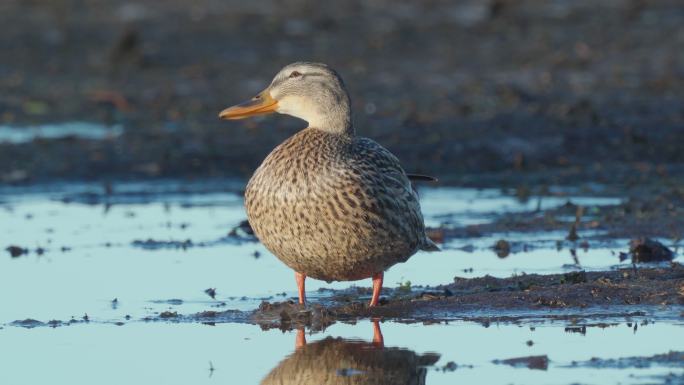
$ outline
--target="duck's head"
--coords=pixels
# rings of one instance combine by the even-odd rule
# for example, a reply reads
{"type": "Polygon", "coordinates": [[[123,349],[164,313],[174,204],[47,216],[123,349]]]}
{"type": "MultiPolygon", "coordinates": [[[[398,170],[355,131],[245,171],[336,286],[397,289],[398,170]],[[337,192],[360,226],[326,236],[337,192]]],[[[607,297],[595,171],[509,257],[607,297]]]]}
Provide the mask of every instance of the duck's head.
{"type": "Polygon", "coordinates": [[[286,66],[278,72],[269,86],[253,98],[247,101],[224,110],[218,115],[222,119],[241,119],[252,116],[276,112],[297,117],[308,122],[310,127],[336,132],[351,132],[351,114],[349,97],[343,82],[339,75],[325,64],[305,62],[297,62],[286,66]]]}

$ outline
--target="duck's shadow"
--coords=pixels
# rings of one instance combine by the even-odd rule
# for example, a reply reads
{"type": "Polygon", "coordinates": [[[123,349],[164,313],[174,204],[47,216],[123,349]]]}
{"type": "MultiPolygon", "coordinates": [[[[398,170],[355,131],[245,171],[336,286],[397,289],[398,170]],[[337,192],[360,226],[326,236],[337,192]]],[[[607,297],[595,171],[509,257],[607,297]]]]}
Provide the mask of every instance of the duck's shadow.
{"type": "Polygon", "coordinates": [[[373,321],[374,338],[372,342],[329,337],[307,345],[303,328],[298,330],[295,344],[296,348],[294,352],[283,360],[262,380],[261,384],[314,384],[318,385],[329,384],[344,384],[413,385],[424,384],[427,371],[426,367],[435,364],[440,356],[432,353],[421,355],[407,349],[385,347],[378,321],[373,321]]]}

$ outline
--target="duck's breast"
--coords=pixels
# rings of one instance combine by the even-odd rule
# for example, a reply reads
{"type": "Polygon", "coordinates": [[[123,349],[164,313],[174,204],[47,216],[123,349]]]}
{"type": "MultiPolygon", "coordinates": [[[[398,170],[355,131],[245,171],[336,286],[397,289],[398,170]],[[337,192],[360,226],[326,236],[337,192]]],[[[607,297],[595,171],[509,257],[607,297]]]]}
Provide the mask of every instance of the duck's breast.
{"type": "Polygon", "coordinates": [[[290,267],[311,277],[326,280],[353,280],[365,278],[398,262],[404,261],[417,250],[420,238],[412,228],[416,226],[406,215],[408,208],[405,196],[395,190],[398,186],[388,186],[383,176],[369,166],[361,164],[354,158],[353,143],[321,133],[304,130],[280,145],[267,157],[251,179],[246,189],[245,200],[248,218],[257,236],[266,247],[290,267]]]}

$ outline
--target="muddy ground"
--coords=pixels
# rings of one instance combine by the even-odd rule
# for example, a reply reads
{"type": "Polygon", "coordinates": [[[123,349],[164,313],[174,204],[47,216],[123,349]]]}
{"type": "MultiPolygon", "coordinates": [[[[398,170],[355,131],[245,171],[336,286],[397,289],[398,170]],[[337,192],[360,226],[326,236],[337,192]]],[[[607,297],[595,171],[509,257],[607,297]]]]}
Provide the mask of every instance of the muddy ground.
{"type": "MultiPolygon", "coordinates": [[[[433,287],[410,290],[394,289],[384,289],[380,306],[370,309],[364,301],[371,293],[364,288],[336,292],[323,305],[317,304],[307,308],[291,302],[265,302],[250,316],[252,321],[267,328],[278,327],[284,330],[306,326],[316,330],[338,321],[355,321],[362,318],[375,318],[408,322],[438,322],[458,318],[484,323],[501,322],[517,322],[533,319],[553,319],[568,320],[644,316],[655,307],[668,310],[676,317],[679,311],[684,310],[684,269],[682,265],[674,263],[670,266],[657,268],[637,268],[603,272],[577,272],[549,275],[530,274],[505,278],[483,277],[470,279],[455,277],[453,283],[433,287]]],[[[212,322],[226,316],[235,317],[235,313],[206,312],[189,316],[190,319],[212,322]]]]}
{"type": "Polygon", "coordinates": [[[217,112],[260,91],[282,65],[299,59],[329,62],[343,74],[352,95],[358,132],[377,140],[397,154],[408,170],[438,175],[444,183],[504,185],[594,182],[629,184],[658,183],[684,175],[684,40],[681,27],[684,22],[684,6],[677,0],[622,0],[598,3],[587,0],[567,2],[488,0],[411,2],[402,5],[387,0],[339,2],[334,1],[256,2],[207,0],[191,4],[182,0],[127,2],[104,0],[72,0],[38,1],[10,0],[0,3],[0,19],[4,32],[0,38],[0,124],[19,126],[58,122],[81,121],[124,125],[123,136],[99,141],[70,138],[37,141],[18,145],[0,144],[0,181],[15,183],[59,178],[78,179],[225,176],[247,176],[273,147],[304,124],[284,116],[240,122],[219,122],[217,112]]]}

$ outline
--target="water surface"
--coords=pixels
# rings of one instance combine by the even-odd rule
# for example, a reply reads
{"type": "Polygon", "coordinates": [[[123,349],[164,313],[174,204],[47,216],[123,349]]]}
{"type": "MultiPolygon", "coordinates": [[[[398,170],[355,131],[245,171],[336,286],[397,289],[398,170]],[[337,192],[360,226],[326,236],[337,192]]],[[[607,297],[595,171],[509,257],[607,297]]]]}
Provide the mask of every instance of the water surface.
{"type": "MultiPolygon", "coordinates": [[[[228,234],[245,219],[239,181],[178,182],[171,181],[151,183],[87,184],[60,184],[32,187],[3,187],[0,191],[0,251],[12,245],[27,249],[27,253],[13,258],[6,251],[0,258],[0,361],[11,364],[0,372],[0,383],[30,384],[65,378],[74,383],[258,383],[275,368],[293,358],[296,332],[263,331],[257,326],[239,323],[218,324],[213,327],[196,323],[146,322],[140,320],[167,310],[185,314],[208,310],[254,310],[262,300],[278,301],[295,296],[294,274],[265,249],[238,230],[236,237],[228,234]],[[13,320],[82,320],[86,313],[89,322],[57,327],[26,328],[12,325],[13,320]],[[204,292],[215,288],[215,299],[204,292]]],[[[445,325],[382,323],[386,350],[373,353],[421,363],[413,373],[429,384],[449,384],[459,382],[514,383],[648,383],[672,371],[681,375],[682,368],[656,365],[641,369],[571,367],[573,361],[655,355],[684,349],[682,323],[676,316],[667,318],[646,314],[635,319],[600,319],[610,327],[587,327],[584,333],[574,333],[570,321],[526,321],[519,324],[483,324],[456,320],[445,325]],[[532,355],[548,355],[547,370],[514,367],[492,361],[532,355]],[[419,357],[440,357],[429,365],[419,357]]],[[[503,277],[523,273],[551,273],[581,269],[609,269],[629,263],[620,261],[616,254],[627,249],[627,240],[617,240],[571,254],[569,248],[556,249],[556,242],[564,240],[566,232],[509,233],[446,241],[442,253],[420,253],[388,271],[385,285],[433,285],[451,282],[455,276],[473,277],[487,275],[503,277]],[[530,243],[533,247],[502,259],[490,248],[498,238],[530,243]]],[[[504,212],[523,212],[556,207],[570,201],[577,204],[619,204],[618,198],[566,194],[522,201],[496,190],[438,188],[420,190],[427,223],[433,225],[463,226],[491,222],[504,212]]],[[[325,347],[325,338],[335,338],[335,350],[373,349],[371,322],[363,321],[355,325],[337,323],[321,333],[307,336],[308,345],[325,347]]],[[[313,302],[329,294],[319,288],[344,288],[354,285],[370,286],[370,281],[327,283],[310,279],[306,285],[313,302]]],[[[364,374],[342,364],[328,369],[344,378],[362,379],[364,374]]]]}

